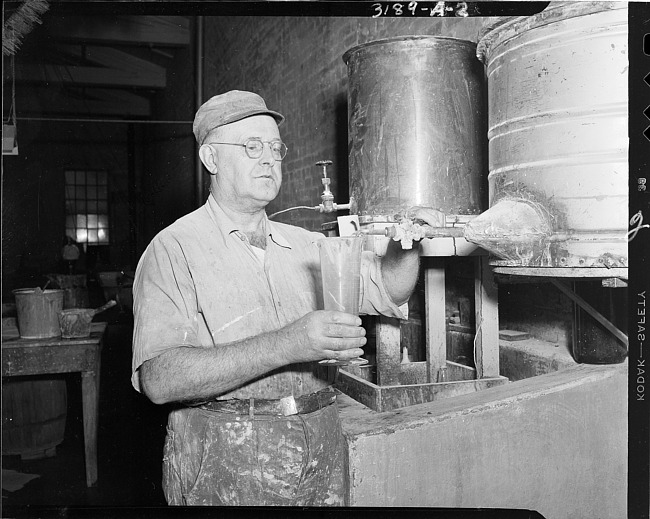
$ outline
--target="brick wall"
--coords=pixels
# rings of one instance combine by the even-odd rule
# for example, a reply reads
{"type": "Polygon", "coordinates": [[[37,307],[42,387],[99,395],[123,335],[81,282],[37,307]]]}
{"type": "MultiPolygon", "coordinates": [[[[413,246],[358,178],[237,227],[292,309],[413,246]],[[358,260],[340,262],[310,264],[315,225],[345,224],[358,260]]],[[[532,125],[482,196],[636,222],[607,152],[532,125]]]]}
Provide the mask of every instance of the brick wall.
{"type": "MultiPolygon", "coordinates": [[[[282,137],[289,147],[289,153],[283,164],[284,180],[280,195],[268,208],[269,213],[297,205],[318,205],[323,188],[320,179],[320,169],[313,165],[319,160],[329,159],[335,163],[328,170],[333,178],[332,187],[337,203],[348,202],[347,69],[342,59],[345,51],[359,44],[383,38],[407,35],[430,35],[449,36],[476,41],[482,19],[394,19],[295,17],[207,17],[205,29],[205,97],[233,89],[255,91],[264,97],[269,107],[285,114],[286,120],[280,129],[282,137]]],[[[335,220],[335,214],[318,214],[314,211],[294,211],[278,217],[278,221],[283,221],[318,231],[322,223],[335,220]]]]}

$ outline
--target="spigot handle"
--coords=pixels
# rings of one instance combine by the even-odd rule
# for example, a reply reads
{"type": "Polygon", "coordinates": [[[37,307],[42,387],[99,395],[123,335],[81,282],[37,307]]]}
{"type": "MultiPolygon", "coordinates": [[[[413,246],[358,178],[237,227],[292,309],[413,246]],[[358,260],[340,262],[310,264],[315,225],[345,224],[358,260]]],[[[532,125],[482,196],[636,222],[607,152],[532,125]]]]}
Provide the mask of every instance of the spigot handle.
{"type": "Polygon", "coordinates": [[[334,163],[330,160],[323,160],[315,163],[316,166],[319,166],[323,168],[322,175],[323,173],[323,178],[328,178],[327,175],[327,166],[329,166],[333,164],[334,163]]]}

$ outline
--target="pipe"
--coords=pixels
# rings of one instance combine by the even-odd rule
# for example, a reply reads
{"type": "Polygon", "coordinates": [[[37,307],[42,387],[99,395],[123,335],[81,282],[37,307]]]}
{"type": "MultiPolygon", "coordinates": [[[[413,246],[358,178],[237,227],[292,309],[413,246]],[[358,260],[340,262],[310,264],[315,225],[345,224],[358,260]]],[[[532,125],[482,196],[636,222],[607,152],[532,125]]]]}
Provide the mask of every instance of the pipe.
{"type": "Polygon", "coordinates": [[[321,213],[326,212],[335,212],[341,210],[349,210],[351,206],[351,203],[343,204],[332,203],[330,208],[322,203],[316,206],[297,206],[278,211],[268,216],[269,220],[280,214],[291,211],[296,210],[313,210],[321,212],[321,213]]]}
{"type": "Polygon", "coordinates": [[[137,252],[137,231],[138,215],[136,199],[137,182],[136,149],[136,136],[134,123],[127,126],[127,167],[128,201],[129,242],[129,259],[130,265],[136,265],[138,261],[137,252]]]}
{"type": "MultiPolygon", "coordinates": [[[[464,237],[464,229],[460,227],[433,227],[426,225],[422,225],[422,230],[425,238],[452,237],[464,237]]],[[[383,229],[361,230],[362,234],[385,236],[392,239],[398,235],[398,226],[394,225],[383,229]]]]}
{"type": "Polygon", "coordinates": [[[140,124],[177,124],[192,125],[193,121],[171,120],[154,120],[132,119],[116,119],[94,118],[69,118],[47,117],[35,117],[17,116],[16,119],[22,121],[33,121],[56,122],[94,123],[108,123],[131,124],[137,123],[140,124]]]}
{"type": "MultiPolygon", "coordinates": [[[[203,72],[204,38],[204,16],[197,16],[195,24],[195,76],[196,86],[195,101],[196,111],[200,107],[203,101],[203,72]]],[[[196,167],[195,174],[195,194],[197,207],[204,203],[203,172],[203,165],[197,154],[195,154],[196,167]]]]}
{"type": "Polygon", "coordinates": [[[352,205],[351,203],[341,204],[334,203],[332,204],[334,212],[335,211],[344,210],[350,210],[352,205]]]}

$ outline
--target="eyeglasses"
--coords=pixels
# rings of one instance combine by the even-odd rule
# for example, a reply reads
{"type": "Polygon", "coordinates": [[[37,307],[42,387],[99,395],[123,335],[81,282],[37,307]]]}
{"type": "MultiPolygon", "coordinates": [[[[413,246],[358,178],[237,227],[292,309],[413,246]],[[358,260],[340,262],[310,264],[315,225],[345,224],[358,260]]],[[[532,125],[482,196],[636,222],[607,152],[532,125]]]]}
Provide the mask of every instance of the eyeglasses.
{"type": "Polygon", "coordinates": [[[288,149],[284,143],[280,141],[263,141],[257,138],[252,138],[241,144],[235,143],[215,142],[205,143],[208,144],[217,144],[239,146],[244,147],[247,156],[252,159],[257,159],[262,156],[264,148],[264,144],[268,144],[273,158],[278,161],[283,160],[287,153],[288,149]]]}

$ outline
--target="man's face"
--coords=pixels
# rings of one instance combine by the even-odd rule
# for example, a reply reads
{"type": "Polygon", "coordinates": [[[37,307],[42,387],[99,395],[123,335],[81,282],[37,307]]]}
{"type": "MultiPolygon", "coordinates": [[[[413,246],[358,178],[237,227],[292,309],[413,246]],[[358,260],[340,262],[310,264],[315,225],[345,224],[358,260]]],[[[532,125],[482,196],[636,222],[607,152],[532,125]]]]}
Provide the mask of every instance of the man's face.
{"type": "Polygon", "coordinates": [[[210,144],[216,155],[217,173],[212,178],[214,195],[231,206],[245,211],[262,209],[277,196],[282,182],[281,162],[273,158],[268,142],[281,140],[277,124],[270,115],[256,115],[224,126],[206,139],[206,144],[213,142],[244,144],[248,139],[256,138],[265,143],[261,157],[252,159],[247,155],[244,147],[219,144],[210,144]]]}

